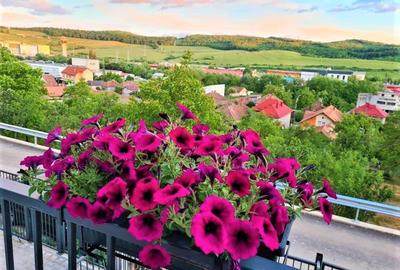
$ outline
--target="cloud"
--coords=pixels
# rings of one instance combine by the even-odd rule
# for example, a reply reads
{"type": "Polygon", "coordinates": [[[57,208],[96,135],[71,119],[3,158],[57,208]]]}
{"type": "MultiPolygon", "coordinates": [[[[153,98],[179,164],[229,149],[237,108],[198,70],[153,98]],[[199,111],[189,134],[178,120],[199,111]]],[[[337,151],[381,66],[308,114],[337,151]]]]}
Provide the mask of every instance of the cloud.
{"type": "Polygon", "coordinates": [[[45,15],[50,14],[55,15],[53,14],[62,15],[68,14],[71,12],[61,6],[49,2],[49,0],[2,0],[2,4],[3,6],[14,7],[19,7],[28,9],[33,15],[45,15]]]}
{"type": "Polygon", "coordinates": [[[316,6],[311,6],[313,7],[305,8],[300,8],[296,10],[296,12],[301,13],[313,12],[318,10],[319,8],[316,6]]]}
{"type": "Polygon", "coordinates": [[[338,5],[328,11],[333,12],[344,12],[358,10],[365,10],[377,13],[395,12],[400,10],[400,3],[393,1],[371,0],[358,0],[351,3],[353,4],[347,5],[338,5]]]}
{"type": "MultiPolygon", "coordinates": [[[[210,0],[111,0],[111,3],[130,4],[147,4],[153,6],[157,6],[163,9],[169,8],[173,8],[189,6],[211,4],[216,1],[210,0]]],[[[223,2],[229,2],[224,0],[223,2]]]]}

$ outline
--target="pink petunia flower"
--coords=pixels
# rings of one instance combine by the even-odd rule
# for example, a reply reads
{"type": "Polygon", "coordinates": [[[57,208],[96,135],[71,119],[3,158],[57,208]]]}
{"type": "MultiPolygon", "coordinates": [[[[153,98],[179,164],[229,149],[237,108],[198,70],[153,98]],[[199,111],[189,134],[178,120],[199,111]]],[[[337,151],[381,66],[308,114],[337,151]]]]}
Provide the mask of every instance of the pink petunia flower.
{"type": "Polygon", "coordinates": [[[26,156],[20,163],[20,165],[25,166],[29,168],[35,168],[39,166],[40,165],[42,165],[43,161],[43,157],[41,156],[26,156]]]}
{"type": "Polygon", "coordinates": [[[169,205],[173,203],[176,199],[185,197],[189,195],[190,191],[178,183],[175,183],[167,185],[165,187],[159,190],[155,193],[154,198],[155,202],[156,202],[163,205],[169,205]]]}
{"type": "Polygon", "coordinates": [[[159,183],[155,178],[151,178],[151,180],[147,181],[143,179],[139,181],[133,191],[131,196],[130,197],[130,201],[134,207],[138,209],[138,210],[145,211],[153,209],[157,206],[157,204],[154,199],[154,195],[159,189],[159,183]]]}
{"type": "Polygon", "coordinates": [[[92,144],[93,147],[99,150],[108,150],[109,148],[110,143],[115,139],[114,137],[107,133],[105,133],[103,132],[96,136],[96,138],[92,144]]]}
{"type": "Polygon", "coordinates": [[[263,199],[268,199],[271,206],[272,205],[280,205],[284,203],[285,201],[281,194],[279,190],[270,183],[266,181],[261,180],[256,183],[256,184],[260,191],[260,198],[263,199]]]}
{"type": "Polygon", "coordinates": [[[101,202],[97,201],[94,204],[89,207],[88,214],[89,219],[95,224],[103,224],[108,222],[112,220],[113,213],[112,209],[109,208],[104,205],[101,202]]]}
{"type": "Polygon", "coordinates": [[[161,132],[165,132],[164,131],[169,125],[168,121],[167,121],[163,119],[164,120],[157,121],[159,122],[154,122],[153,125],[154,128],[161,132]]]}
{"type": "Polygon", "coordinates": [[[234,260],[245,259],[255,256],[257,252],[259,245],[259,234],[257,231],[249,221],[244,221],[236,219],[226,227],[227,233],[227,240],[225,246],[226,249],[234,260]]]}
{"type": "Polygon", "coordinates": [[[99,159],[94,159],[95,162],[99,170],[102,172],[111,175],[109,174],[114,174],[115,172],[114,166],[109,162],[108,161],[104,161],[99,159]]]}
{"type": "Polygon", "coordinates": [[[200,124],[194,125],[192,128],[192,132],[195,134],[200,135],[204,135],[208,133],[210,129],[208,125],[202,123],[200,124]]]}
{"type": "Polygon", "coordinates": [[[156,152],[159,148],[161,144],[162,140],[157,136],[152,134],[147,134],[143,133],[145,134],[138,134],[134,137],[134,141],[135,145],[137,151],[142,152],[147,152],[152,153],[156,152]]]}
{"type": "Polygon", "coordinates": [[[169,266],[171,262],[171,258],[169,254],[164,248],[159,245],[146,245],[139,253],[139,258],[142,263],[146,266],[151,268],[152,269],[156,269],[163,268],[169,266]]]}
{"type": "Polygon", "coordinates": [[[241,134],[240,134],[244,141],[246,145],[245,147],[246,151],[247,151],[252,154],[261,154],[265,156],[270,154],[263,144],[260,137],[258,133],[253,130],[249,129],[250,130],[242,131],[241,134]]]}
{"type": "Polygon", "coordinates": [[[328,179],[327,178],[323,178],[323,187],[322,191],[325,192],[328,196],[332,198],[337,199],[337,197],[336,193],[332,187],[328,179]]]}
{"type": "Polygon", "coordinates": [[[127,184],[122,178],[118,177],[116,177],[101,188],[97,193],[97,198],[102,200],[106,206],[112,209],[113,209],[120,205],[122,201],[125,197],[127,193],[127,184]]]}
{"type": "Polygon", "coordinates": [[[225,179],[228,186],[230,187],[231,191],[241,197],[243,197],[250,194],[250,181],[248,175],[240,171],[230,171],[226,177],[225,179]]]}
{"type": "Polygon", "coordinates": [[[325,198],[323,197],[319,197],[318,200],[320,210],[323,216],[324,221],[328,224],[330,224],[332,219],[333,212],[333,208],[331,203],[325,198]]]}
{"type": "Polygon", "coordinates": [[[58,208],[60,208],[65,205],[65,204],[69,196],[68,187],[63,181],[59,180],[56,185],[53,186],[51,191],[50,192],[50,199],[47,204],[51,207],[58,208]]]}
{"type": "Polygon", "coordinates": [[[279,237],[284,231],[286,227],[286,226],[289,222],[289,217],[288,212],[286,207],[284,206],[278,205],[280,206],[273,206],[271,216],[271,220],[272,224],[274,224],[275,229],[279,237]]]}
{"type": "Polygon", "coordinates": [[[82,152],[79,156],[77,161],[78,165],[78,167],[80,170],[84,170],[87,165],[88,165],[92,158],[93,151],[92,148],[88,148],[88,149],[82,152]]]}
{"type": "Polygon", "coordinates": [[[81,197],[73,197],[66,203],[66,207],[70,215],[74,218],[87,218],[88,216],[88,211],[91,206],[89,200],[85,198],[81,197]]]}
{"type": "Polygon", "coordinates": [[[224,252],[224,247],[226,240],[226,233],[221,220],[214,215],[208,212],[198,213],[193,217],[191,227],[191,233],[193,237],[195,245],[201,249],[203,253],[208,254],[213,253],[217,255],[224,252]]]}
{"type": "Polygon", "coordinates": [[[201,140],[197,148],[194,152],[195,155],[201,156],[216,155],[220,155],[222,152],[222,142],[216,136],[216,139],[212,137],[206,136],[201,140]]]}
{"type": "Polygon", "coordinates": [[[268,210],[269,208],[267,204],[263,201],[258,201],[251,206],[250,211],[250,219],[252,220],[253,218],[260,217],[269,217],[268,210]]]}
{"type": "Polygon", "coordinates": [[[79,134],[77,133],[70,133],[66,135],[66,137],[61,140],[61,155],[65,156],[66,155],[70,152],[71,148],[71,146],[77,144],[79,139],[79,134]]]}
{"type": "Polygon", "coordinates": [[[140,240],[151,242],[160,239],[162,235],[163,230],[163,226],[160,220],[156,218],[153,214],[148,213],[144,213],[131,218],[129,221],[129,226],[128,231],[135,239],[140,240]]]}
{"type": "Polygon", "coordinates": [[[126,121],[125,119],[119,118],[119,119],[112,123],[106,126],[100,130],[103,133],[114,133],[119,131],[125,125],[126,121]]]}
{"type": "Polygon", "coordinates": [[[203,162],[202,162],[197,167],[200,173],[200,177],[203,182],[207,177],[209,179],[212,184],[216,180],[220,181],[218,182],[223,182],[222,176],[220,175],[220,171],[215,167],[211,165],[208,165],[203,162]]]}
{"type": "Polygon", "coordinates": [[[305,206],[310,207],[312,204],[313,187],[313,184],[310,182],[306,182],[297,185],[297,191],[300,195],[301,196],[300,198],[302,202],[305,206]]]}
{"type": "Polygon", "coordinates": [[[198,183],[200,182],[200,178],[198,174],[194,171],[191,169],[186,169],[181,173],[183,174],[175,179],[175,183],[179,183],[180,184],[184,187],[187,188],[192,187],[198,183]]]}
{"type": "Polygon", "coordinates": [[[296,180],[297,182],[296,172],[300,167],[300,165],[296,159],[292,158],[277,158],[274,163],[272,163],[268,164],[268,171],[272,172],[273,174],[270,178],[269,180],[274,181],[285,178],[289,184],[290,187],[296,187],[296,180]]]}
{"type": "Polygon", "coordinates": [[[42,164],[44,169],[49,169],[53,163],[56,157],[54,152],[53,152],[51,148],[49,148],[43,153],[42,158],[42,164]]]}
{"type": "Polygon", "coordinates": [[[179,147],[183,149],[189,149],[193,148],[194,144],[194,139],[193,137],[186,128],[182,127],[178,127],[174,129],[169,133],[169,135],[170,139],[179,147]]]}
{"type": "Polygon", "coordinates": [[[103,118],[103,114],[99,114],[97,115],[93,115],[92,117],[82,120],[81,123],[82,126],[92,125],[96,125],[97,124],[99,120],[103,118]]]}
{"type": "Polygon", "coordinates": [[[109,148],[109,150],[113,156],[120,160],[129,160],[134,158],[135,152],[133,147],[127,142],[125,142],[119,139],[115,138],[115,139],[110,141],[109,148]]]}
{"type": "Polygon", "coordinates": [[[280,244],[279,241],[277,233],[271,222],[269,218],[265,217],[256,217],[252,222],[257,229],[262,239],[265,246],[267,247],[272,251],[278,249],[280,244]]]}
{"type": "Polygon", "coordinates": [[[49,132],[47,137],[45,141],[45,145],[49,145],[54,141],[61,138],[60,137],[62,131],[61,127],[57,127],[55,128],[51,131],[49,132]]]}
{"type": "Polygon", "coordinates": [[[184,120],[191,119],[197,121],[199,121],[198,117],[193,113],[185,106],[183,104],[177,103],[176,104],[176,105],[181,112],[181,119],[184,120]]]}
{"type": "Polygon", "coordinates": [[[200,212],[204,212],[213,214],[214,215],[224,223],[222,224],[227,224],[231,222],[235,217],[235,209],[231,202],[224,198],[219,197],[214,195],[209,195],[204,201],[201,205],[200,208],[200,212]]]}

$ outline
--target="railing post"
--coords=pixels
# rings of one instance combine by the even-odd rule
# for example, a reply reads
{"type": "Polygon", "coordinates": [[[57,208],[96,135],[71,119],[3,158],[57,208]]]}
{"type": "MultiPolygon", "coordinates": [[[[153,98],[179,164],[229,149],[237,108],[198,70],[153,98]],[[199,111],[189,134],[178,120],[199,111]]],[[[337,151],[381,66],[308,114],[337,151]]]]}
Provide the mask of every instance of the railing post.
{"type": "Polygon", "coordinates": [[[13,250],[12,239],[11,222],[9,201],[2,199],[1,202],[2,211],[3,229],[4,246],[6,263],[6,269],[9,270],[14,270],[13,250]]]}
{"type": "Polygon", "coordinates": [[[115,238],[110,235],[106,235],[106,239],[107,255],[107,270],[115,270],[115,253],[114,255],[115,249],[115,238]]]}
{"type": "Polygon", "coordinates": [[[317,253],[315,263],[315,270],[322,270],[323,268],[323,255],[321,253],[317,253]]]}
{"type": "Polygon", "coordinates": [[[64,228],[62,218],[62,212],[60,209],[56,218],[56,226],[55,230],[56,236],[56,243],[57,251],[60,255],[63,251],[64,243],[64,236],[63,232],[64,228]]]}
{"type": "Polygon", "coordinates": [[[33,231],[34,251],[35,269],[38,270],[42,270],[43,268],[43,260],[42,239],[42,215],[40,211],[34,210],[33,215],[33,231]]]}
{"type": "Polygon", "coordinates": [[[37,145],[37,138],[38,137],[34,136],[34,144],[37,145]]]}
{"type": "Polygon", "coordinates": [[[68,270],[76,270],[77,266],[77,260],[76,262],[77,257],[76,234],[76,224],[73,223],[69,221],[67,224],[67,230],[68,240],[67,238],[68,244],[68,270]]]}
{"type": "Polygon", "coordinates": [[[26,240],[28,241],[32,241],[32,226],[30,213],[30,209],[26,206],[24,206],[24,214],[25,224],[26,240]]]}
{"type": "Polygon", "coordinates": [[[359,220],[359,214],[360,210],[358,207],[356,211],[355,222],[358,222],[359,220]]]}

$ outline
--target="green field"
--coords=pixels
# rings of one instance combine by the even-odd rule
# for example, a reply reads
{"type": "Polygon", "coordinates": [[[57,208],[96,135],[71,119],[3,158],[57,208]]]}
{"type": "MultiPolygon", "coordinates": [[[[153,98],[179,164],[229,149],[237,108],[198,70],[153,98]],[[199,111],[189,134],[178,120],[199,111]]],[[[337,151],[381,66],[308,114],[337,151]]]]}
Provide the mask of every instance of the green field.
{"type": "MultiPolygon", "coordinates": [[[[400,62],[373,60],[323,58],[299,55],[301,54],[289,51],[271,50],[250,52],[238,50],[218,50],[206,47],[174,46],[161,46],[155,49],[145,45],[134,45],[112,41],[104,41],[73,38],[68,38],[68,51],[70,55],[87,55],[90,49],[95,49],[98,58],[108,57],[133,61],[161,62],[162,61],[177,62],[181,61],[181,57],[186,50],[193,51],[193,59],[194,63],[221,66],[269,66],[289,68],[314,67],[327,67],[365,70],[369,73],[382,78],[389,76],[397,78],[400,78],[400,62]]],[[[0,41],[17,41],[32,44],[49,44],[54,54],[60,53],[59,37],[47,36],[40,32],[12,29],[5,32],[0,32],[0,41]]]]}

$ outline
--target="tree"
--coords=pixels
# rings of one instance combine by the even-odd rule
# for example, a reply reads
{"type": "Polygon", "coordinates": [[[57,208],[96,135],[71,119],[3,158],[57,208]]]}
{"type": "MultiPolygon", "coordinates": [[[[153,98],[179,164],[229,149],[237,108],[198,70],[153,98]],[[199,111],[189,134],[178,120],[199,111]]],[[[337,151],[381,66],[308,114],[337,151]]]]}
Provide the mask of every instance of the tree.
{"type": "Polygon", "coordinates": [[[303,87],[299,89],[295,95],[294,109],[298,110],[302,110],[305,108],[309,107],[317,101],[317,97],[313,91],[312,91],[307,87],[303,87]]]}
{"type": "Polygon", "coordinates": [[[280,135],[281,133],[281,127],[274,121],[272,119],[265,116],[258,112],[252,111],[254,110],[249,110],[249,111],[248,115],[241,119],[242,120],[238,123],[238,127],[242,130],[247,129],[252,129],[256,131],[260,134],[261,137],[273,136],[280,135]]]}
{"type": "Polygon", "coordinates": [[[189,50],[186,50],[184,54],[182,56],[183,60],[182,63],[184,64],[188,64],[192,62],[193,58],[193,52],[189,50]]]}
{"type": "Polygon", "coordinates": [[[99,76],[98,79],[100,80],[107,81],[111,81],[113,80],[119,83],[122,83],[123,79],[119,75],[114,73],[109,72],[99,76]]]}
{"type": "Polygon", "coordinates": [[[397,183],[400,183],[400,122],[400,111],[392,113],[388,118],[383,128],[383,142],[381,146],[381,149],[383,166],[389,177],[389,178],[397,183]]]}
{"type": "Polygon", "coordinates": [[[285,90],[284,86],[268,85],[266,85],[265,89],[264,94],[270,94],[274,95],[279,98],[287,105],[290,107],[293,105],[293,98],[291,93],[285,90]]]}
{"type": "Polygon", "coordinates": [[[215,109],[215,105],[211,97],[205,95],[201,82],[195,78],[195,73],[188,66],[182,66],[176,68],[168,73],[166,79],[151,80],[141,86],[141,90],[137,95],[140,100],[132,99],[129,105],[130,106],[131,114],[135,120],[143,118],[149,123],[160,119],[158,113],[164,112],[173,118],[178,118],[180,113],[176,106],[177,102],[182,103],[195,113],[203,123],[210,125],[214,130],[221,131],[226,129],[222,116],[215,109]]]}

